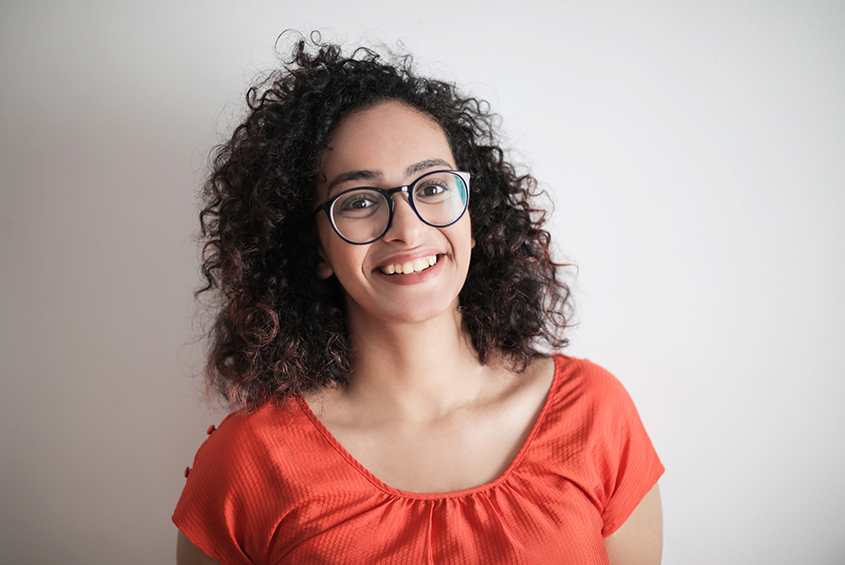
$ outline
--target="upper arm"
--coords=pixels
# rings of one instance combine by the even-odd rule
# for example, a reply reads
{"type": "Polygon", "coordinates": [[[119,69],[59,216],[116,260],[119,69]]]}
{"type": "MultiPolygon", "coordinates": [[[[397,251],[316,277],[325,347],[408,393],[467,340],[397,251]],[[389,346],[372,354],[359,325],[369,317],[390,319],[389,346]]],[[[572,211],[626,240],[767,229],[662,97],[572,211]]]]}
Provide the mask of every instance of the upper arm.
{"type": "Polygon", "coordinates": [[[662,513],[659,489],[656,484],[645,496],[630,516],[617,531],[604,539],[605,545],[611,565],[657,565],[661,564],[663,542],[662,537],[662,513]]]}
{"type": "Polygon", "coordinates": [[[219,563],[207,555],[195,545],[179,530],[177,541],[177,565],[219,565],[219,563]]]}

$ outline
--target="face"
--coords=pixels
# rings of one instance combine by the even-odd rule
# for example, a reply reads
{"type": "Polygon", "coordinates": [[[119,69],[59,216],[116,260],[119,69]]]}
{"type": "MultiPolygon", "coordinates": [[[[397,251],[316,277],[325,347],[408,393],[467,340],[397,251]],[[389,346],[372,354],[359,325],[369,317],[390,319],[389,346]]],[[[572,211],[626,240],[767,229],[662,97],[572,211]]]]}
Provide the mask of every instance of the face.
{"type": "MultiPolygon", "coordinates": [[[[405,194],[393,195],[395,210],[391,227],[381,239],[367,245],[355,245],[345,242],[334,232],[325,213],[319,213],[317,217],[322,259],[317,274],[324,279],[335,274],[346,292],[347,314],[350,322],[364,318],[377,318],[385,321],[417,322],[443,315],[456,316],[459,293],[466,279],[473,244],[468,211],[457,223],[445,228],[436,228],[423,223],[412,209],[405,194]]],[[[427,172],[439,170],[456,170],[456,165],[445,133],[431,118],[399,102],[389,101],[348,116],[332,134],[323,164],[324,181],[317,188],[320,203],[345,190],[363,186],[390,188],[407,185],[427,172]]]]}

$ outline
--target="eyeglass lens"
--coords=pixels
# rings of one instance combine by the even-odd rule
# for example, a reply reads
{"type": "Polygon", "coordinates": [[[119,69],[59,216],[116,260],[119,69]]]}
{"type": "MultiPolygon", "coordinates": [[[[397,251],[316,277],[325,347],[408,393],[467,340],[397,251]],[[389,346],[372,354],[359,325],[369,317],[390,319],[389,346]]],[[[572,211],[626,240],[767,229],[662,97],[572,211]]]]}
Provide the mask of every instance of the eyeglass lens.
{"type": "MultiPolygon", "coordinates": [[[[384,193],[368,188],[360,188],[345,193],[332,204],[331,216],[338,232],[347,240],[358,243],[365,243],[377,239],[386,231],[390,218],[390,206],[384,193]]],[[[459,218],[466,208],[467,196],[467,185],[461,177],[451,172],[437,172],[421,177],[412,185],[410,195],[412,206],[421,220],[436,227],[448,226],[459,218]]]]}

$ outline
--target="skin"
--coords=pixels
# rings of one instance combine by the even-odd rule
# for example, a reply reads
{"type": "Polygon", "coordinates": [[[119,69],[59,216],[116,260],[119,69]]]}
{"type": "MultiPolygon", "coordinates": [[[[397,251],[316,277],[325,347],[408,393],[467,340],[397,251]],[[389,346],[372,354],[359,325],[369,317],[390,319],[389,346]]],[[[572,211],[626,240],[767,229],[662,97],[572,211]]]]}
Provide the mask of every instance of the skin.
{"type": "MultiPolygon", "coordinates": [[[[519,379],[498,362],[482,367],[462,330],[457,297],[465,281],[473,245],[469,214],[447,228],[434,228],[420,221],[403,195],[395,195],[396,210],[391,228],[383,238],[369,245],[350,245],[337,237],[324,213],[317,217],[323,260],[317,274],[323,278],[335,274],[346,292],[346,312],[353,350],[353,368],[348,387],[326,391],[308,399],[316,414],[335,437],[363,465],[389,486],[412,492],[448,492],[480,485],[497,478],[514,458],[541,409],[552,380],[553,366],[549,360],[540,361],[519,379]],[[438,263],[424,272],[410,275],[384,275],[379,267],[432,255],[438,256],[438,263]]],[[[362,183],[387,188],[408,184],[427,171],[456,168],[446,135],[430,118],[398,102],[388,102],[350,116],[335,130],[323,166],[325,181],[317,189],[321,200],[362,183]]]]}
{"type": "MultiPolygon", "coordinates": [[[[376,477],[393,488],[415,493],[450,492],[487,484],[502,475],[523,445],[544,404],[553,379],[554,367],[552,359],[538,359],[520,376],[497,360],[482,366],[461,327],[458,295],[466,279],[473,244],[469,214],[447,228],[433,228],[418,219],[403,194],[396,194],[394,221],[384,238],[367,245],[351,245],[336,235],[324,213],[317,215],[321,261],[316,274],[324,279],[335,274],[345,291],[346,312],[353,357],[348,386],[321,391],[305,399],[322,423],[346,450],[376,477]],[[438,264],[421,272],[408,275],[385,275],[380,267],[436,254],[438,264]]],[[[323,164],[325,179],[317,188],[320,202],[345,189],[363,185],[390,188],[408,184],[427,171],[456,168],[446,135],[428,116],[392,100],[348,116],[333,134],[323,164]]],[[[662,544],[659,492],[655,486],[622,527],[605,541],[612,565],[659,564],[662,544]]],[[[206,565],[212,561],[180,533],[177,560],[180,565],[206,565]]]]}
{"type": "Polygon", "coordinates": [[[646,495],[623,525],[615,532],[604,539],[605,545],[611,565],[660,565],[662,557],[663,537],[662,509],[659,488],[656,484],[651,491],[646,495]]]}
{"type": "MultiPolygon", "coordinates": [[[[473,244],[469,215],[465,214],[458,222],[446,228],[432,228],[419,220],[403,194],[394,196],[395,212],[391,228],[382,239],[367,245],[350,245],[335,234],[326,215],[322,213],[317,218],[323,260],[317,274],[324,279],[335,274],[347,294],[347,319],[355,328],[349,332],[354,336],[365,327],[388,325],[392,328],[423,322],[443,315],[453,323],[457,318],[457,297],[466,278],[473,244]],[[384,275],[378,268],[388,264],[401,263],[433,255],[438,255],[438,264],[422,273],[411,275],[384,275]]],[[[321,201],[347,189],[364,185],[390,188],[408,184],[426,172],[455,168],[454,160],[444,132],[429,118],[397,102],[388,102],[371,109],[348,116],[334,132],[322,166],[325,180],[317,189],[321,201]]]]}
{"type": "Polygon", "coordinates": [[[180,530],[177,539],[177,565],[219,565],[219,563],[207,555],[193,544],[180,530]]]}

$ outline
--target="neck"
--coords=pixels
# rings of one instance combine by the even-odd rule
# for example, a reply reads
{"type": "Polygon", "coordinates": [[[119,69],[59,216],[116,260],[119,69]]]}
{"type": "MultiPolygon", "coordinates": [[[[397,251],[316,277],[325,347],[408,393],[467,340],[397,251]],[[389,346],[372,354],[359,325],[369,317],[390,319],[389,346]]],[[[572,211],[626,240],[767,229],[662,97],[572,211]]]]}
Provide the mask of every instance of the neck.
{"type": "Polygon", "coordinates": [[[352,370],[344,394],[350,400],[384,408],[380,416],[416,420],[428,420],[435,419],[463,404],[479,397],[483,386],[490,381],[490,368],[480,364],[475,351],[463,330],[456,302],[454,309],[432,319],[419,322],[389,322],[371,319],[362,312],[348,312],[347,320],[352,348],[352,370]]]}

